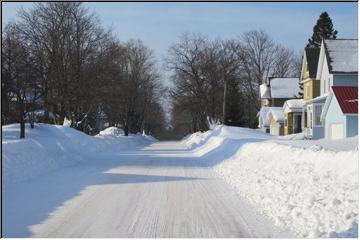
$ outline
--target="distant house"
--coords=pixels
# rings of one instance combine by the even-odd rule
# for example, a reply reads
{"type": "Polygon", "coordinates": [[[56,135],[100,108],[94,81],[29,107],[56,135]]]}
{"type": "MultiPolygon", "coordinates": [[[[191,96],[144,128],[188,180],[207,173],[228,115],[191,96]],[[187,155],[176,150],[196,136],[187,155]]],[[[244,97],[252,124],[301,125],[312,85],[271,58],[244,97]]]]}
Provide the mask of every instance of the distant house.
{"type": "Polygon", "coordinates": [[[258,113],[257,115],[258,119],[258,128],[262,131],[266,133],[269,133],[270,131],[270,127],[269,120],[267,115],[270,109],[270,107],[262,107],[258,113]]]}
{"type": "Polygon", "coordinates": [[[348,137],[352,137],[358,135],[358,87],[344,87],[332,86],[332,90],[327,97],[321,117],[321,120],[324,124],[325,128],[325,138],[330,139],[340,139],[348,137]]]}
{"type": "Polygon", "coordinates": [[[317,125],[317,132],[315,132],[315,128],[313,128],[311,137],[315,139],[323,137],[325,132],[324,127],[324,122],[321,121],[321,117],[325,100],[331,96],[332,86],[358,86],[358,68],[357,53],[358,49],[357,47],[358,43],[357,39],[324,39],[322,43],[319,56],[316,79],[320,80],[320,96],[311,100],[313,107],[309,112],[313,115],[309,118],[313,125],[317,125]]]}
{"type": "Polygon", "coordinates": [[[270,134],[279,136],[284,135],[284,116],[283,109],[280,107],[271,107],[267,114],[267,118],[269,122],[270,134]]]}
{"type": "Polygon", "coordinates": [[[299,85],[299,78],[283,78],[269,77],[266,83],[260,85],[261,106],[270,107],[282,107],[285,101],[289,99],[300,98],[299,94],[300,90],[299,85]]]}
{"type": "Polygon", "coordinates": [[[302,115],[302,129],[305,134],[308,138],[318,138],[323,137],[323,128],[320,121],[320,118],[314,119],[314,110],[322,112],[318,107],[318,103],[323,104],[326,98],[318,98],[320,94],[320,80],[316,79],[317,70],[320,51],[320,48],[315,48],[307,47],[304,51],[301,73],[300,78],[303,85],[303,98],[305,102],[302,115]]]}
{"type": "Polygon", "coordinates": [[[283,110],[285,118],[284,119],[284,135],[292,134],[302,132],[301,124],[303,108],[306,102],[302,99],[292,99],[285,101],[285,102],[283,106],[283,110]]]}
{"type": "MultiPolygon", "coordinates": [[[[258,114],[259,120],[259,128],[265,132],[270,133],[270,124],[268,112],[273,108],[275,112],[278,107],[282,108],[285,101],[290,99],[299,98],[300,87],[299,86],[299,78],[279,78],[271,77],[266,81],[268,82],[261,85],[260,86],[261,108],[258,114]]],[[[275,128],[275,121],[272,128],[275,133],[275,128]]]]}

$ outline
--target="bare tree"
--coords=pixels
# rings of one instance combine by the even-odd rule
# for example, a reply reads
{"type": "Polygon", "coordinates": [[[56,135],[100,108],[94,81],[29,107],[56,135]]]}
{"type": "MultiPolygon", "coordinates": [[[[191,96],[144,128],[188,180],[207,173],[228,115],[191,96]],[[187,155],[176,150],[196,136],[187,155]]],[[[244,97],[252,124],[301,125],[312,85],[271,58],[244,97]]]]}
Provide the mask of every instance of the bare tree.
{"type": "Polygon", "coordinates": [[[36,81],[36,76],[32,68],[33,59],[22,39],[16,24],[10,23],[12,24],[7,25],[3,33],[2,52],[2,94],[5,101],[1,106],[5,105],[7,110],[13,112],[11,113],[20,124],[20,138],[25,138],[25,122],[26,114],[30,109],[30,101],[34,96],[34,92],[37,86],[36,81]]]}
{"type": "Polygon", "coordinates": [[[274,63],[273,71],[272,76],[277,77],[291,77],[296,76],[296,74],[293,70],[294,58],[294,51],[290,49],[280,46],[277,47],[276,55],[276,59],[274,63]]]}

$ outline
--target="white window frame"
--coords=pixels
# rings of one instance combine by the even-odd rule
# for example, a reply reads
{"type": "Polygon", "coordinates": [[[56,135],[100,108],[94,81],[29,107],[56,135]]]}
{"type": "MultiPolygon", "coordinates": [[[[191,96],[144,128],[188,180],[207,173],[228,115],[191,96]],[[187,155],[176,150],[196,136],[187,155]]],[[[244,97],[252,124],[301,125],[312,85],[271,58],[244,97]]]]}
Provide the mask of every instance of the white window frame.
{"type": "Polygon", "coordinates": [[[323,103],[314,103],[313,106],[313,126],[318,127],[322,127],[323,125],[323,123],[321,121],[321,115],[324,105],[323,103]],[[319,114],[319,120],[320,124],[316,124],[316,118],[317,116],[316,111],[316,107],[319,107],[320,105],[321,109],[321,110],[319,114]]]}
{"type": "Polygon", "coordinates": [[[308,128],[312,129],[313,127],[312,123],[313,123],[312,117],[313,117],[312,109],[312,105],[308,105],[307,108],[307,113],[308,111],[307,118],[308,118],[307,125],[308,128]]]}

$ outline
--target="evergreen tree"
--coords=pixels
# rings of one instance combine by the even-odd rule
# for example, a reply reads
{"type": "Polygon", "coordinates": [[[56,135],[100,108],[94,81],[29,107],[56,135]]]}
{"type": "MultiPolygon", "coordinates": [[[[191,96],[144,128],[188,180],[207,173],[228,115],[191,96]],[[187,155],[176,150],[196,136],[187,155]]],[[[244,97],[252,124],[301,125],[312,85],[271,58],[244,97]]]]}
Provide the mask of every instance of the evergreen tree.
{"type": "Polygon", "coordinates": [[[235,79],[236,78],[230,78],[232,79],[228,79],[227,89],[226,104],[226,110],[225,125],[234,126],[243,126],[244,122],[243,116],[244,114],[243,107],[245,106],[241,103],[243,102],[242,95],[239,88],[239,85],[235,79]]]}
{"type": "Polygon", "coordinates": [[[332,21],[330,17],[327,12],[322,12],[316,24],[313,29],[313,33],[312,37],[308,40],[309,42],[307,46],[308,47],[320,47],[322,39],[327,39],[331,38],[335,39],[338,32],[337,30],[334,30],[332,21]]]}

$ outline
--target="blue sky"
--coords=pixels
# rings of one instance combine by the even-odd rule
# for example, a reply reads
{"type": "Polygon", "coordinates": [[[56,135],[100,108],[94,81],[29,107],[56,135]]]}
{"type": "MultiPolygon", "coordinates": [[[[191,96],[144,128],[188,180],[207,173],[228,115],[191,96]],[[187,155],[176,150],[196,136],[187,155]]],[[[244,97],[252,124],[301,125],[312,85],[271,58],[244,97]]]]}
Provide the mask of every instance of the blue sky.
{"type": "MultiPolygon", "coordinates": [[[[357,3],[334,3],[328,2],[318,3],[208,3],[110,3],[83,3],[90,11],[96,13],[104,26],[111,27],[121,40],[125,41],[131,38],[140,39],[148,46],[154,50],[156,55],[160,60],[164,57],[170,45],[175,42],[183,32],[194,32],[207,35],[211,38],[234,38],[246,31],[257,29],[265,29],[276,41],[299,52],[303,49],[312,33],[312,29],[321,12],[327,11],[333,20],[334,26],[339,32],[338,38],[357,38],[357,7],[357,3]]],[[[16,19],[16,9],[22,6],[26,8],[32,7],[33,3],[18,3],[2,2],[2,16],[4,25],[11,19],[16,19]]]]}

